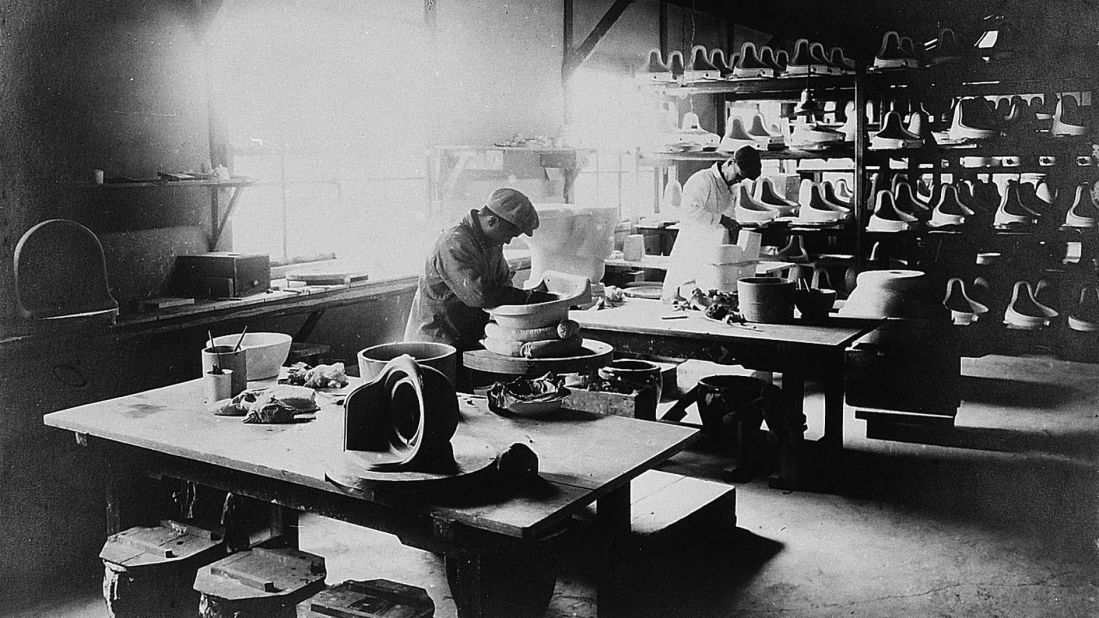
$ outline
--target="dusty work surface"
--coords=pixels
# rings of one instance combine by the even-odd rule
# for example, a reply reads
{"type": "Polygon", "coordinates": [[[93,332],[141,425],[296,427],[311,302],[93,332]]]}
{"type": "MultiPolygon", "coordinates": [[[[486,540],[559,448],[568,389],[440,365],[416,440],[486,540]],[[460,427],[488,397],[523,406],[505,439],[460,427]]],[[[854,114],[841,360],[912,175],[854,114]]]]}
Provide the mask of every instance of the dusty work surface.
{"type": "MultiPolygon", "coordinates": [[[[699,531],[678,550],[637,555],[636,617],[647,617],[930,616],[1078,617],[1099,615],[1099,420],[1099,367],[1050,359],[994,356],[963,360],[964,396],[957,420],[960,447],[946,447],[865,439],[865,425],[848,408],[844,416],[847,490],[840,494],[772,491],[762,480],[737,485],[737,525],[699,531]]],[[[302,520],[301,546],[327,557],[330,582],[381,577],[425,588],[436,602],[438,618],[455,617],[440,559],[432,554],[401,546],[395,538],[318,517],[302,520]]],[[[595,617],[589,547],[578,541],[564,556],[565,569],[546,617],[595,617]]],[[[79,596],[45,596],[0,610],[0,616],[96,618],[105,614],[98,581],[85,582],[79,596]]],[[[696,448],[678,455],[664,469],[717,479],[727,461],[720,453],[696,448]]],[[[821,435],[820,419],[810,414],[808,437],[821,435]]],[[[807,406],[820,405],[811,395],[807,406]]]]}

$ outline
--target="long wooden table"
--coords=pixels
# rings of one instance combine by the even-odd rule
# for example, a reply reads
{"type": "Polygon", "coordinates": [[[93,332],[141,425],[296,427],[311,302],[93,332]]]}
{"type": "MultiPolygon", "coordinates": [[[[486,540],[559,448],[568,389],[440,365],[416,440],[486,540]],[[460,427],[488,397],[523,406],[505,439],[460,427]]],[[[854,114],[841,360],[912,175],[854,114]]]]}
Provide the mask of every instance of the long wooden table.
{"type": "MultiPolygon", "coordinates": [[[[457,434],[480,440],[500,451],[515,443],[525,444],[538,455],[542,486],[523,495],[473,494],[442,498],[389,490],[386,485],[364,492],[348,492],[325,479],[326,460],[341,448],[343,409],[332,397],[318,397],[322,409],[308,422],[280,425],[243,424],[239,417],[218,417],[204,410],[200,379],[60,411],[44,416],[45,425],[76,432],[78,441],[93,446],[108,463],[108,534],[166,516],[145,512],[149,497],[140,487],[141,478],[176,478],[281,506],[286,541],[296,546],[295,526],[284,524],[300,510],[314,512],[397,535],[406,544],[446,555],[448,575],[461,616],[494,615],[490,599],[515,592],[494,590],[489,572],[499,572],[499,557],[528,549],[567,527],[573,515],[597,501],[597,524],[613,543],[620,543],[630,527],[630,481],[673,456],[697,438],[699,432],[693,428],[564,410],[547,418],[505,418],[487,411],[485,399],[462,395],[458,398],[463,419],[457,434]]],[[[621,594],[611,567],[598,587],[600,615],[611,615],[621,594]]],[[[523,581],[545,581],[537,592],[548,603],[555,576],[540,579],[533,573],[523,581]]]]}
{"type": "MultiPolygon", "coordinates": [[[[877,327],[881,321],[874,320],[832,317],[820,324],[803,323],[730,325],[707,318],[697,311],[675,311],[672,306],[653,300],[631,298],[611,309],[572,311],[569,316],[581,325],[584,335],[612,344],[616,355],[710,360],[726,364],[739,364],[748,368],[781,373],[786,402],[795,415],[803,412],[805,380],[809,377],[821,379],[824,391],[824,432],[822,444],[833,462],[839,457],[843,442],[842,432],[844,389],[844,351],[854,340],[877,327]]],[[[780,471],[773,484],[794,487],[801,485],[803,476],[799,465],[800,445],[803,431],[799,430],[780,452],[780,471]]]]}

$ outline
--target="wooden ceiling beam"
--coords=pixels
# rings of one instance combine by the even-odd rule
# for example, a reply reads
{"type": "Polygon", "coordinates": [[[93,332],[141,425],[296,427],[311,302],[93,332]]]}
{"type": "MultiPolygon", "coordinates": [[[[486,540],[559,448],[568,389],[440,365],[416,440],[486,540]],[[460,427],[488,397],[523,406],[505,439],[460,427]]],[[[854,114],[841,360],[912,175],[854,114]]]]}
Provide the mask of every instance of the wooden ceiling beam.
{"type": "Polygon", "coordinates": [[[562,80],[567,83],[576,69],[580,67],[593,52],[598,43],[607,33],[616,21],[634,0],[615,0],[587,37],[574,50],[572,46],[573,13],[572,6],[572,0],[564,0],[565,4],[564,34],[565,50],[562,69],[562,80]]]}

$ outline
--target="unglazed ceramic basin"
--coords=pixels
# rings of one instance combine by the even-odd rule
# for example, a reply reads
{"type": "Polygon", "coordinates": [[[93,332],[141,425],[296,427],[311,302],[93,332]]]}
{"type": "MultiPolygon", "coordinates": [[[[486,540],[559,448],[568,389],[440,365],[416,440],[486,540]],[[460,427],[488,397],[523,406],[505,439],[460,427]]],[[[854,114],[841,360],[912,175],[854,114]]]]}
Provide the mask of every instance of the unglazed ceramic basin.
{"type": "Polygon", "coordinates": [[[585,276],[567,274],[554,271],[547,271],[541,276],[547,292],[557,298],[550,301],[520,305],[502,305],[490,311],[493,320],[504,328],[536,328],[558,323],[568,317],[568,311],[571,306],[592,302],[591,281],[585,276]]]}

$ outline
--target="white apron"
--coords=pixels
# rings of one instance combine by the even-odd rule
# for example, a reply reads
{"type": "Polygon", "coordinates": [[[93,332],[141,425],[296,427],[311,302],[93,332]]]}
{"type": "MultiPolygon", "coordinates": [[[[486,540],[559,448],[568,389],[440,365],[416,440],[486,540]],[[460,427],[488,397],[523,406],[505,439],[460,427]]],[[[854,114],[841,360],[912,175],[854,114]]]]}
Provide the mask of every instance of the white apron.
{"type": "MultiPolygon", "coordinates": [[[[680,229],[672,249],[662,291],[662,299],[672,299],[687,282],[693,282],[702,270],[710,262],[715,246],[729,243],[728,232],[719,222],[722,214],[733,217],[734,195],[722,177],[717,164],[692,175],[684,185],[681,205],[682,215],[679,225],[680,229]]],[[[679,294],[687,298],[694,287],[693,283],[679,294]]]]}

